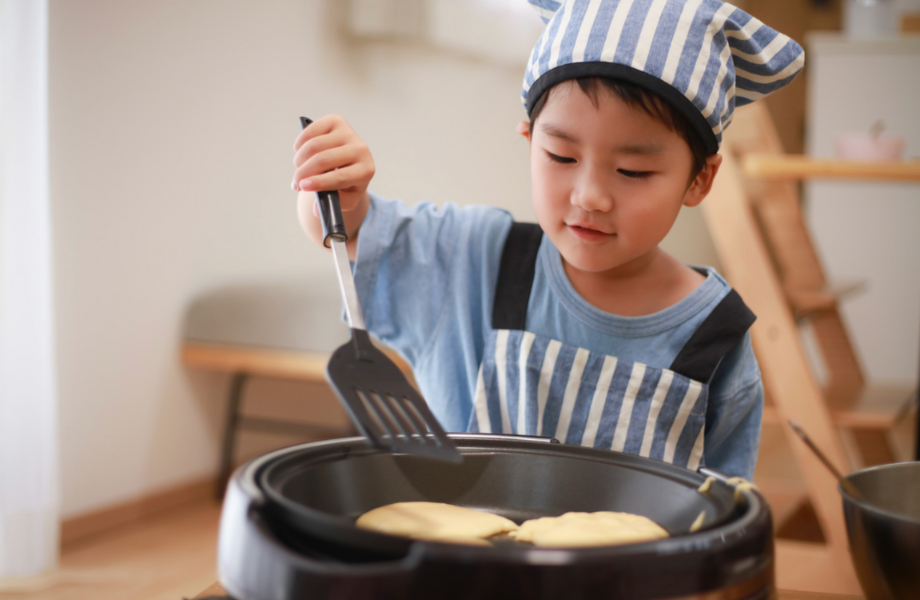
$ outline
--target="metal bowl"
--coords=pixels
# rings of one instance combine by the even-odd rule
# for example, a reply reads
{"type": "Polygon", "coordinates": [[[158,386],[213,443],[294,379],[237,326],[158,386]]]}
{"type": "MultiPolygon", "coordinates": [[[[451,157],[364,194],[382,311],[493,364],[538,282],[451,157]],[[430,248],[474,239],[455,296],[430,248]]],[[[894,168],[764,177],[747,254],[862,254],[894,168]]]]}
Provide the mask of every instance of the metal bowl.
{"type": "Polygon", "coordinates": [[[859,470],[845,477],[863,495],[861,499],[854,498],[840,486],[852,559],[861,587],[869,600],[895,600],[920,598],[920,461],[885,465],[859,470]]]}

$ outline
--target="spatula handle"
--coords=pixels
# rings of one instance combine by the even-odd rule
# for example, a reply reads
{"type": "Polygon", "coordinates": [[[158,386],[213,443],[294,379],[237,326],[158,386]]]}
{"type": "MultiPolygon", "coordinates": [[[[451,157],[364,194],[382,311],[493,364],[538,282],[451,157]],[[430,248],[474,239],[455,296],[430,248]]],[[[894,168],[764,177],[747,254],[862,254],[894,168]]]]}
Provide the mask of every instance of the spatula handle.
{"type": "Polygon", "coordinates": [[[323,229],[323,243],[325,247],[330,248],[330,240],[334,240],[340,242],[346,242],[348,238],[345,228],[341,211],[339,197],[337,191],[324,191],[317,193],[317,202],[319,206],[322,217],[323,229]]]}
{"type": "MultiPolygon", "coordinates": [[[[323,242],[325,247],[331,247],[335,261],[341,295],[345,304],[346,321],[351,329],[362,330],[366,329],[361,310],[345,243],[348,239],[341,211],[338,191],[317,192],[317,202],[322,216],[323,228],[323,242]]],[[[312,121],[306,117],[300,117],[302,128],[306,128],[312,121]]],[[[363,357],[363,351],[356,346],[359,358],[363,357]]]]}
{"type": "MultiPolygon", "coordinates": [[[[321,191],[317,193],[317,203],[319,207],[322,218],[323,234],[323,243],[325,247],[329,248],[331,244],[330,240],[346,242],[348,238],[340,205],[339,195],[337,191],[321,191]]],[[[301,116],[300,121],[303,130],[312,123],[311,119],[301,116]]]]}

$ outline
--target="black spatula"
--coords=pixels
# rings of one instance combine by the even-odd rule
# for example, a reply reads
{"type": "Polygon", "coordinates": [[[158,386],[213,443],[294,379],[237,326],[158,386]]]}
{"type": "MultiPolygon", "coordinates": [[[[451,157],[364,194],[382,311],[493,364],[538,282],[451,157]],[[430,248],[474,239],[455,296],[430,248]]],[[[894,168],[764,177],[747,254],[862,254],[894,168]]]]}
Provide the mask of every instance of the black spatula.
{"type": "MultiPolygon", "coordinates": [[[[462,456],[429,409],[425,400],[410,384],[397,365],[373,344],[365,327],[346,249],[347,235],[343,220],[337,191],[317,192],[317,202],[322,216],[324,245],[332,249],[337,271],[340,290],[345,304],[347,321],[351,332],[351,341],[337,349],[332,355],[327,365],[326,377],[359,431],[376,447],[389,452],[401,452],[456,462],[462,461],[462,456]]],[[[305,117],[301,117],[301,124],[304,129],[312,122],[305,117]]]]}

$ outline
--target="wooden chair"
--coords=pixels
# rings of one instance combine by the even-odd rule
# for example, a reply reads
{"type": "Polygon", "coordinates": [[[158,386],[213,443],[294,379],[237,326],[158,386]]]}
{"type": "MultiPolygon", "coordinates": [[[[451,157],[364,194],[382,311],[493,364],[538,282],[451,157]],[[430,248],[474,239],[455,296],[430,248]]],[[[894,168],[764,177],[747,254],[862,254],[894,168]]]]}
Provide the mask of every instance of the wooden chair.
{"type": "MultiPolygon", "coordinates": [[[[907,458],[900,445],[892,443],[892,433],[899,425],[912,422],[908,415],[913,399],[912,390],[893,386],[868,386],[837,306],[840,299],[860,289],[861,283],[830,284],[826,278],[803,219],[796,185],[788,180],[759,180],[744,176],[740,162],[751,153],[782,154],[779,139],[765,106],[754,104],[737,111],[723,142],[723,164],[709,197],[701,208],[726,276],[759,317],[751,331],[753,347],[760,363],[768,402],[764,416],[764,439],[772,439],[767,428],[778,429],[794,462],[781,468],[801,476],[800,490],[783,489],[773,497],[785,497],[780,511],[774,504],[774,516],[782,533],[784,519],[811,514],[815,522],[814,534],[777,540],[777,575],[779,588],[846,593],[860,592],[850,561],[840,499],[835,480],[786,425],[789,418],[798,422],[841,470],[907,458]],[[802,339],[800,326],[807,326],[815,341],[824,374],[814,367],[802,339]]],[[[763,489],[770,500],[770,489],[763,489]]]]}
{"type": "MultiPolygon", "coordinates": [[[[856,468],[911,459],[894,435],[898,425],[909,421],[906,416],[911,407],[915,391],[913,387],[881,384],[868,384],[838,307],[839,301],[864,287],[863,282],[828,283],[803,218],[797,186],[790,180],[758,180],[747,177],[746,181],[747,194],[787,300],[799,324],[807,326],[817,346],[824,371],[822,390],[835,424],[840,428],[851,467],[856,468]]],[[[755,106],[740,113],[729,133],[727,147],[737,156],[743,157],[752,153],[782,154],[782,147],[765,106],[755,106]]],[[[776,421],[776,411],[767,410],[766,420],[776,421]]]]}

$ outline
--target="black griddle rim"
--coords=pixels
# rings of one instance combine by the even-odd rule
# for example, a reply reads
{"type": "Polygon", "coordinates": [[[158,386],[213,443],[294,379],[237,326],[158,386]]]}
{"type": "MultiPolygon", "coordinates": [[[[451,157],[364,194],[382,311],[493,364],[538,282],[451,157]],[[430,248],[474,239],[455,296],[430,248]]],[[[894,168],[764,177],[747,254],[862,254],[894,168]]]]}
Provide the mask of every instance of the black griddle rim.
{"type": "MultiPolygon", "coordinates": [[[[691,552],[730,545],[744,535],[745,529],[760,513],[769,509],[758,493],[745,490],[740,492],[741,501],[733,503],[730,511],[700,531],[643,543],[615,546],[575,548],[539,548],[509,545],[495,546],[468,546],[407,538],[358,529],[352,519],[335,515],[306,506],[283,496],[264,481],[267,470],[287,461],[298,461],[303,453],[309,453],[308,465],[313,466],[354,457],[377,455],[380,451],[367,445],[363,438],[356,437],[302,444],[274,452],[257,459],[245,467],[250,484],[244,487],[257,489],[263,505],[263,516],[270,527],[291,540],[292,519],[309,519],[309,533],[327,539],[341,541],[346,548],[357,538],[366,549],[380,552],[379,560],[394,560],[407,556],[415,546],[423,545],[428,555],[464,560],[469,559],[548,565],[568,564],[576,561],[609,560],[614,556],[663,555],[691,552]]],[[[484,434],[450,434],[464,456],[502,452],[558,454],[562,447],[567,455],[574,454],[585,460],[609,464],[614,457],[618,466],[649,472],[684,485],[697,487],[705,481],[705,475],[662,462],[627,454],[582,447],[552,444],[549,438],[484,434]]],[[[719,480],[714,484],[714,493],[734,497],[734,489],[719,480]]]]}
{"type": "Polygon", "coordinates": [[[396,595],[403,596],[411,589],[417,592],[411,597],[437,597],[424,587],[425,581],[442,586],[451,577],[482,576],[481,566],[494,576],[496,569],[508,569],[509,581],[538,581],[551,573],[583,582],[599,577],[609,585],[618,586],[635,574],[643,581],[654,581],[652,586],[630,587],[629,597],[639,600],[679,597],[728,588],[745,588],[744,597],[766,597],[773,588],[774,570],[772,527],[768,510],[758,513],[747,528],[746,538],[732,545],[687,555],[629,555],[615,560],[605,557],[568,564],[548,560],[524,565],[506,559],[485,561],[472,556],[461,562],[449,554],[438,555],[431,544],[415,544],[403,559],[356,564],[320,560],[302,555],[287,546],[265,522],[257,506],[253,505],[248,494],[242,493],[240,477],[233,477],[228,492],[230,502],[222,519],[218,570],[222,584],[235,597],[250,600],[257,598],[291,598],[311,596],[319,589],[340,591],[353,588],[357,580],[368,581],[369,589],[402,590],[396,595]],[[437,580],[429,579],[432,573],[437,573],[437,580]],[[279,597],[279,584],[284,592],[279,597]]]}

